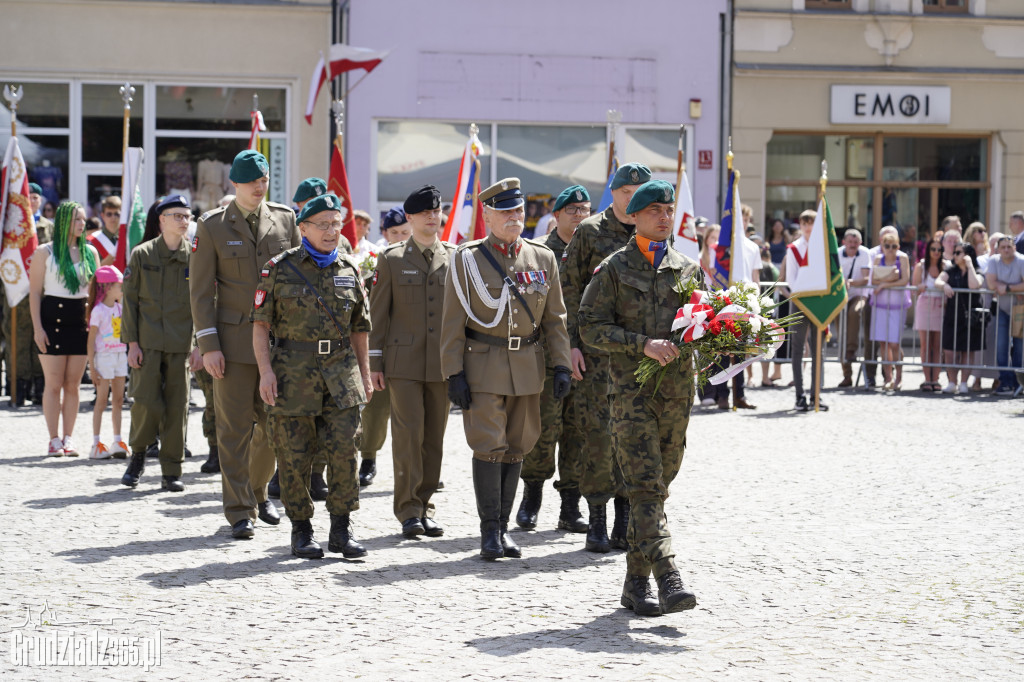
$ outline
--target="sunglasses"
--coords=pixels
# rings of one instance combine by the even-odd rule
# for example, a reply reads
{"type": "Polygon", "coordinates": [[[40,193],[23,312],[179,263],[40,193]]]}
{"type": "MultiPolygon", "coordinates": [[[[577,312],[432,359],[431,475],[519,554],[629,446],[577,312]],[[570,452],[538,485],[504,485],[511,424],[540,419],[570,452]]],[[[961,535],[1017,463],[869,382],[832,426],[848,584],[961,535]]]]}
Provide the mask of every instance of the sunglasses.
{"type": "Polygon", "coordinates": [[[964,255],[964,251],[960,250],[956,250],[958,251],[954,251],[954,255],[959,256],[960,256],[964,255]]]}
{"type": "Polygon", "coordinates": [[[897,249],[899,245],[895,244],[887,244],[883,245],[883,249],[890,250],[897,249]]]}
{"type": "Polygon", "coordinates": [[[931,252],[935,252],[939,253],[943,252],[941,247],[932,247],[928,250],[931,252]]]}

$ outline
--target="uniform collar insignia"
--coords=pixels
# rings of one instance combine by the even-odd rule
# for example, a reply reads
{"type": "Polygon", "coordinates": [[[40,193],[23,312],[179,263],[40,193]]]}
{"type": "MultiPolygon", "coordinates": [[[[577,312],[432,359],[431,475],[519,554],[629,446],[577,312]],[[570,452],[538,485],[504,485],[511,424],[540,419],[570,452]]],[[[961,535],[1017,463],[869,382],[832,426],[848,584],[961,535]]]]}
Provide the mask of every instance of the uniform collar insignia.
{"type": "Polygon", "coordinates": [[[506,256],[516,257],[520,253],[522,246],[522,239],[517,239],[514,243],[508,244],[495,238],[491,243],[494,248],[506,256]]]}

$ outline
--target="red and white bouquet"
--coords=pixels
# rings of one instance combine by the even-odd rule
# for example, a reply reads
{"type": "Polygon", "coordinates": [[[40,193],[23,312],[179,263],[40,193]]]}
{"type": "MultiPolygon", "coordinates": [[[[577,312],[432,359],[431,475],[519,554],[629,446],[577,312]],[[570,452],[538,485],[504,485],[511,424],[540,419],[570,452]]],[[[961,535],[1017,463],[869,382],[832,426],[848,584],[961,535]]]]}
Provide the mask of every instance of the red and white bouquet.
{"type": "MultiPolygon", "coordinates": [[[[801,314],[794,314],[778,319],[771,319],[770,314],[779,305],[773,301],[770,291],[762,293],[757,285],[750,283],[740,283],[723,290],[704,291],[696,288],[696,281],[692,279],[690,285],[680,284],[682,306],[678,310],[672,326],[673,340],[684,353],[692,353],[695,361],[698,384],[720,384],[742,371],[753,362],[772,359],[787,335],[786,329],[801,319],[801,314]],[[711,375],[712,371],[722,358],[729,355],[748,356],[745,361],[711,375]]],[[[664,366],[652,358],[643,357],[634,373],[641,387],[652,379],[656,379],[655,392],[660,385],[661,379],[671,363],[664,366]]]]}
{"type": "Polygon", "coordinates": [[[373,275],[376,269],[378,256],[376,252],[367,250],[365,255],[359,263],[361,277],[365,280],[373,275]]]}

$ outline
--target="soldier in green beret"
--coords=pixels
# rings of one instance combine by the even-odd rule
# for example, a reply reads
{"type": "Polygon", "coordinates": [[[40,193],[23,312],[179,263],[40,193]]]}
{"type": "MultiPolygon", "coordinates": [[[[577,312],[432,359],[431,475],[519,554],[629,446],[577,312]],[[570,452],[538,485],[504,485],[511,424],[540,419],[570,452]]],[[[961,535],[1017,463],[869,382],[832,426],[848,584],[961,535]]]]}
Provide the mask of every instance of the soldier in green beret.
{"type": "Polygon", "coordinates": [[[366,555],[366,549],[353,538],[349,514],[359,507],[355,440],[360,421],[359,408],[372,393],[368,360],[369,307],[358,264],[349,256],[338,252],[342,226],[341,200],[331,193],[312,198],[297,217],[303,243],[270,260],[263,268],[251,315],[254,322],[252,343],[260,373],[259,392],[267,407],[268,436],[278,459],[282,500],[292,525],[291,552],[301,558],[322,558],[323,550],[315,540],[311,521],[315,509],[306,484],[316,454],[326,455],[330,491],[326,503],[331,519],[328,549],[349,558],[366,555]],[[270,333],[276,337],[271,353],[270,333]]]}
{"type": "Polygon", "coordinates": [[[607,369],[607,353],[589,346],[581,340],[578,319],[580,301],[597,265],[627,243],[634,231],[634,225],[626,210],[634,191],[651,178],[651,170],[640,163],[628,163],[618,169],[611,184],[612,204],[604,212],[590,217],[581,222],[563,255],[560,267],[563,293],[567,310],[568,330],[572,347],[572,366],[574,378],[581,382],[577,388],[579,395],[576,412],[577,428],[586,438],[580,466],[580,491],[587,500],[590,517],[585,549],[606,554],[612,547],[627,549],[625,535],[629,507],[612,451],[611,435],[608,430],[608,395],[611,389],[607,369]],[[614,496],[615,514],[611,540],[607,532],[606,505],[614,496]]]}
{"type": "MultiPolygon", "coordinates": [[[[517,524],[524,529],[535,529],[542,498],[544,482],[554,476],[556,465],[555,447],[558,447],[557,466],[560,478],[554,485],[562,500],[557,529],[584,534],[588,529],[588,523],[580,515],[579,465],[584,437],[578,430],[574,412],[579,391],[575,390],[565,399],[555,400],[553,393],[554,370],[548,366],[540,401],[541,423],[541,434],[536,446],[526,455],[520,475],[524,485],[523,498],[516,517],[517,524]]],[[[535,240],[551,249],[559,261],[578,224],[591,214],[591,200],[587,189],[579,184],[564,189],[555,200],[553,211],[556,227],[548,234],[535,240]]]]}
{"type": "Polygon", "coordinates": [[[610,428],[615,456],[622,473],[630,506],[626,577],[620,604],[640,615],[656,615],[690,609],[696,605],[695,595],[684,585],[674,559],[664,506],[668,489],[679,470],[684,452],[688,421],[694,398],[693,360],[669,340],[683,284],[701,276],[700,265],[671,248],[675,196],[671,184],[656,179],[637,188],[625,211],[636,223],[636,236],[600,264],[586,289],[580,306],[580,330],[584,342],[605,352],[610,380],[610,428]],[[676,360],[657,388],[654,380],[640,388],[633,372],[644,355],[658,361],[662,366],[676,360]],[[660,594],[655,599],[649,580],[653,570],[660,594]]]}

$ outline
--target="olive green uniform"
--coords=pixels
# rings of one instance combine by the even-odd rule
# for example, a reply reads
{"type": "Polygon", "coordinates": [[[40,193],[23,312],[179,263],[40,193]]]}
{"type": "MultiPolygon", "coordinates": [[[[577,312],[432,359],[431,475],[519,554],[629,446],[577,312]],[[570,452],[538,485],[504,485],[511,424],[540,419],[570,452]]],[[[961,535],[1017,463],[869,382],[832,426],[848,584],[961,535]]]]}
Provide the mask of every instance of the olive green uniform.
{"type": "Polygon", "coordinates": [[[267,425],[271,446],[277,457],[282,502],[291,521],[311,520],[314,509],[307,485],[313,460],[318,453],[326,458],[329,491],[326,506],[331,516],[350,513],[359,507],[355,439],[359,424],[359,407],[367,401],[350,334],[370,331],[369,305],[361,283],[358,264],[349,256],[339,254],[336,260],[321,270],[301,245],[273,258],[263,269],[264,275],[256,291],[252,320],[268,324],[276,340],[271,360],[278,391],[274,406],[267,406],[267,425]],[[317,291],[334,318],[325,311],[304,279],[288,265],[293,263],[317,291]]]}
{"type": "Polygon", "coordinates": [[[184,454],[189,388],[187,361],[192,345],[192,320],[189,292],[189,248],[185,239],[177,250],[171,251],[160,236],[134,248],[124,275],[121,339],[124,344],[137,343],[142,351],[142,367],[131,369],[130,393],[133,398],[129,444],[132,453],[141,452],[160,435],[159,457],[163,476],[181,477],[184,454]]]}
{"type": "Polygon", "coordinates": [[[258,392],[259,375],[253,350],[252,327],[249,316],[262,265],[269,259],[301,242],[293,211],[288,206],[264,201],[250,217],[235,202],[204,214],[198,222],[192,248],[190,282],[191,303],[197,343],[202,353],[220,350],[225,358],[224,379],[214,380],[214,399],[217,416],[216,424],[225,517],[232,525],[244,519],[255,520],[257,503],[267,501],[266,487],[274,471],[274,456],[266,440],[264,406],[258,392]]]}
{"type": "Polygon", "coordinates": [[[213,393],[213,385],[214,381],[211,375],[204,368],[194,373],[197,384],[204,395],[205,403],[201,420],[203,436],[206,440],[211,451],[217,446],[216,428],[216,416],[215,401],[213,393]]]}
{"type": "Polygon", "coordinates": [[[600,265],[584,294],[580,310],[580,327],[584,343],[605,351],[611,384],[610,425],[615,456],[622,473],[630,506],[628,531],[627,575],[650,576],[652,567],[656,578],[676,569],[664,507],[668,489],[679,470],[686,445],[686,430],[694,396],[693,357],[685,353],[670,366],[655,394],[655,380],[640,388],[634,375],[647,339],[669,339],[675,314],[681,304],[679,288],[693,277],[700,277],[699,264],[669,248],[657,269],[650,265],[632,238],[624,249],[619,250],[600,265]]]}
{"type": "MultiPolygon", "coordinates": [[[[575,411],[575,402],[580,394],[577,386],[566,399],[556,400],[553,395],[554,369],[549,365],[546,369],[544,386],[540,396],[540,436],[535,446],[525,457],[520,477],[525,481],[544,481],[553,477],[556,470],[556,444],[557,448],[557,468],[560,478],[553,486],[559,491],[578,488],[580,459],[584,437],[577,427],[575,411]]],[[[560,261],[566,246],[555,229],[538,241],[552,250],[560,261]]]]}
{"type": "MultiPolygon", "coordinates": [[[[15,307],[16,313],[16,334],[15,344],[16,358],[12,354],[12,309],[9,305],[4,290],[0,286],[0,295],[3,299],[3,336],[6,340],[5,359],[8,375],[12,367],[16,367],[16,377],[19,382],[32,381],[43,376],[42,368],[38,356],[38,349],[34,341],[34,333],[29,304],[30,297],[26,295],[15,307]]],[[[11,386],[12,396],[16,387],[11,386]]]]}
{"type": "MultiPolygon", "coordinates": [[[[391,410],[390,403],[390,392],[386,385],[383,390],[375,390],[366,406],[362,410],[361,418],[359,447],[361,460],[375,461],[377,453],[385,443],[391,410]]],[[[372,302],[373,273],[364,280],[364,285],[372,302]]]]}
{"type": "Polygon", "coordinates": [[[611,435],[608,430],[609,420],[608,396],[610,392],[607,353],[582,341],[578,313],[584,290],[591,280],[595,268],[606,258],[626,244],[633,232],[634,226],[620,223],[611,206],[604,211],[588,218],[580,223],[565,250],[560,265],[563,293],[568,314],[567,322],[571,345],[582,350],[586,367],[583,380],[574,391],[578,393],[575,412],[577,428],[584,438],[580,462],[579,489],[590,505],[599,506],[606,504],[615,494],[622,494],[621,479],[614,460],[611,435]]]}

